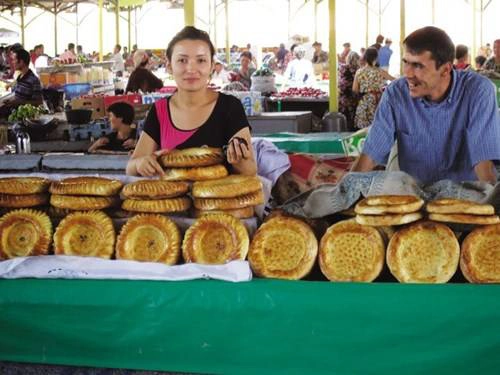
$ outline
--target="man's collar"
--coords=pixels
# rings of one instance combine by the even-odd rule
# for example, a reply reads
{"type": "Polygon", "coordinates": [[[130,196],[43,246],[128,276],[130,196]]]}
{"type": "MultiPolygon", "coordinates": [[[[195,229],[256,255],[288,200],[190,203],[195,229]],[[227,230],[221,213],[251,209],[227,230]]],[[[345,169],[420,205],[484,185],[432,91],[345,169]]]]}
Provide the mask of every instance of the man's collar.
{"type": "Polygon", "coordinates": [[[457,85],[457,78],[458,74],[456,70],[452,68],[451,75],[451,87],[448,91],[446,98],[439,102],[436,102],[428,100],[424,97],[420,97],[420,102],[428,106],[434,106],[439,105],[445,103],[451,103],[456,99],[457,85]]]}

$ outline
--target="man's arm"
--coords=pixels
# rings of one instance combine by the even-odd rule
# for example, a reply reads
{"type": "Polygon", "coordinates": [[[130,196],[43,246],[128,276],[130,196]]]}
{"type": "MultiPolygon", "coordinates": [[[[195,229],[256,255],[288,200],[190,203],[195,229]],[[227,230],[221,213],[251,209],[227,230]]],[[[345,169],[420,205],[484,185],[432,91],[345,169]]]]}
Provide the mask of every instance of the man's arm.
{"type": "Polygon", "coordinates": [[[356,160],[351,168],[352,173],[353,172],[365,172],[372,171],[377,165],[378,164],[367,155],[363,153],[361,153],[361,154],[356,160]]]}
{"type": "Polygon", "coordinates": [[[487,182],[491,184],[495,184],[497,181],[496,171],[493,162],[489,160],[485,160],[478,163],[474,168],[475,173],[479,180],[480,181],[487,182]]]}

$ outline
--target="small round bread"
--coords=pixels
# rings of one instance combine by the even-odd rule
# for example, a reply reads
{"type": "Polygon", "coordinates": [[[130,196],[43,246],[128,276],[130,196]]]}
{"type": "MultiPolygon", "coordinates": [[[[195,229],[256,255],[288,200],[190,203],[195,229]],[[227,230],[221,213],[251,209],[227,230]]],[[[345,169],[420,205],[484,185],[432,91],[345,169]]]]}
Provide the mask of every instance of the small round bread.
{"type": "Polygon", "coordinates": [[[319,263],[322,273],[331,281],[339,281],[370,282],[377,278],[383,268],[385,257],[385,243],[383,237],[377,228],[361,225],[352,219],[343,221],[330,226],[320,241],[319,258],[319,263]]]}
{"type": "Polygon", "coordinates": [[[232,198],[262,190],[262,184],[258,176],[230,175],[227,177],[215,180],[203,181],[194,183],[192,189],[192,195],[196,198],[232,198]]]}
{"type": "Polygon", "coordinates": [[[182,253],[185,261],[203,264],[223,264],[235,260],[244,260],[247,256],[249,245],[249,238],[247,230],[240,220],[230,215],[224,214],[214,214],[212,215],[205,215],[195,221],[195,223],[186,231],[182,245],[182,253]]]}
{"type": "Polygon", "coordinates": [[[357,214],[370,215],[395,214],[399,214],[412,213],[420,210],[423,206],[424,202],[421,198],[414,196],[404,196],[403,200],[407,203],[396,204],[392,202],[402,201],[401,196],[374,196],[363,199],[355,205],[355,211],[357,214]],[[374,204],[375,201],[387,202],[387,204],[374,204]]]}
{"type": "Polygon", "coordinates": [[[197,209],[202,210],[218,210],[237,209],[246,207],[259,205],[264,203],[264,195],[262,190],[256,192],[247,194],[233,198],[194,198],[194,205],[197,209]]]}
{"type": "Polygon", "coordinates": [[[426,207],[427,212],[431,213],[444,214],[460,214],[483,215],[494,215],[495,211],[493,206],[489,204],[480,204],[472,201],[455,199],[446,198],[444,199],[438,199],[428,203],[426,207]]]}
{"type": "Polygon", "coordinates": [[[130,199],[161,199],[177,197],[186,194],[189,189],[189,183],[182,181],[172,182],[174,181],[150,180],[141,180],[125,185],[122,191],[123,196],[130,199]]]}
{"type": "Polygon", "coordinates": [[[179,198],[173,198],[153,200],[146,200],[126,199],[122,204],[122,209],[127,211],[149,213],[159,213],[180,212],[188,210],[191,206],[191,199],[184,197],[179,198]]]}
{"type": "Polygon", "coordinates": [[[0,178],[0,194],[5,194],[22,195],[42,193],[47,192],[50,184],[50,180],[44,178],[38,177],[7,177],[5,178],[0,178]]]}
{"type": "Polygon", "coordinates": [[[24,208],[38,206],[46,204],[49,200],[49,195],[45,193],[36,193],[38,194],[16,195],[4,194],[0,194],[0,207],[9,208],[24,208]]]}
{"type": "Polygon", "coordinates": [[[483,216],[479,215],[459,214],[429,214],[429,219],[435,221],[442,222],[455,223],[466,224],[487,225],[496,224],[500,223],[500,218],[496,215],[483,216]]]}
{"type": "Polygon", "coordinates": [[[120,259],[133,260],[147,262],[157,262],[172,265],[176,264],[179,258],[180,254],[181,234],[176,224],[170,219],[162,215],[146,214],[142,214],[129,219],[122,229],[117,239],[116,250],[116,258],[120,259]]]}
{"type": "Polygon", "coordinates": [[[215,165],[206,167],[182,168],[174,168],[165,170],[163,175],[160,178],[167,181],[200,181],[218,179],[225,177],[229,174],[227,170],[223,165],[215,165]]]}
{"type": "Polygon", "coordinates": [[[356,222],[363,225],[374,226],[383,226],[402,225],[407,224],[419,220],[424,216],[419,212],[413,212],[415,213],[401,214],[375,215],[362,215],[358,214],[355,218],[356,222]]]}
{"type": "Polygon", "coordinates": [[[469,282],[476,283],[500,283],[500,224],[479,227],[473,230],[462,242],[460,264],[460,268],[464,276],[469,282]]]}
{"type": "Polygon", "coordinates": [[[117,197],[91,196],[79,196],[63,195],[53,194],[50,198],[50,204],[55,207],[63,209],[68,209],[76,211],[97,210],[115,206],[119,203],[119,199],[117,197]]]}
{"type": "Polygon", "coordinates": [[[59,224],[56,229],[54,236],[54,250],[55,254],[60,255],[89,256],[110,259],[114,253],[115,233],[112,220],[107,215],[100,211],[89,211],[87,212],[77,212],[67,215],[59,224]]]}
{"type": "Polygon", "coordinates": [[[17,257],[40,255],[48,254],[49,246],[52,239],[52,225],[49,217],[44,213],[39,211],[27,209],[20,209],[11,211],[0,218],[0,259],[5,259],[17,257]]]}
{"type": "Polygon", "coordinates": [[[60,181],[53,181],[49,189],[52,194],[65,195],[103,196],[108,196],[117,195],[124,184],[120,181],[115,179],[111,179],[100,177],[80,176],[82,177],[73,177],[64,179],[60,181]]]}
{"type": "Polygon", "coordinates": [[[312,230],[307,224],[300,220],[291,217],[281,216],[273,218],[261,225],[253,237],[250,247],[248,258],[253,271],[259,276],[269,278],[274,278],[296,280],[303,278],[310,272],[315,262],[318,251],[318,243],[312,230]]]}
{"type": "Polygon", "coordinates": [[[373,195],[375,196],[370,196],[366,198],[366,204],[370,206],[391,205],[400,205],[411,204],[421,199],[413,195],[373,195]]]}
{"type": "Polygon", "coordinates": [[[196,147],[198,148],[175,149],[165,154],[160,156],[159,161],[165,167],[169,168],[176,167],[174,168],[185,167],[197,167],[210,166],[223,163],[223,154],[221,148],[203,147],[196,147]]]}
{"type": "Polygon", "coordinates": [[[399,282],[406,283],[445,283],[451,279],[457,269],[460,253],[459,243],[452,230],[446,225],[429,221],[420,221],[420,222],[410,225],[399,230],[390,240],[387,251],[387,263],[391,272],[399,282]]]}
{"type": "Polygon", "coordinates": [[[217,210],[202,210],[194,209],[194,217],[197,218],[201,217],[202,215],[213,214],[224,213],[236,217],[234,218],[243,219],[254,217],[255,212],[254,211],[254,207],[250,206],[248,207],[241,208],[239,209],[217,210]]]}

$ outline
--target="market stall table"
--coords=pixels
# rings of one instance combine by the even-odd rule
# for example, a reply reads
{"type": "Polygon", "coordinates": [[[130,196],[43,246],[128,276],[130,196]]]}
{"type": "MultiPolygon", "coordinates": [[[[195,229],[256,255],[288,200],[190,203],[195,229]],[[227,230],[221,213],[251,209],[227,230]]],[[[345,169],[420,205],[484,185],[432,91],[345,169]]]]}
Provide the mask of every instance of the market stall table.
{"type": "Polygon", "coordinates": [[[265,101],[264,108],[268,111],[272,112],[289,111],[311,111],[316,117],[322,118],[325,113],[329,111],[329,98],[327,97],[316,98],[298,97],[274,98],[266,98],[265,101]]]}
{"type": "Polygon", "coordinates": [[[258,115],[248,116],[248,120],[252,128],[252,135],[265,134],[280,132],[309,133],[312,128],[312,112],[308,111],[298,111],[296,112],[264,112],[258,115]]]}

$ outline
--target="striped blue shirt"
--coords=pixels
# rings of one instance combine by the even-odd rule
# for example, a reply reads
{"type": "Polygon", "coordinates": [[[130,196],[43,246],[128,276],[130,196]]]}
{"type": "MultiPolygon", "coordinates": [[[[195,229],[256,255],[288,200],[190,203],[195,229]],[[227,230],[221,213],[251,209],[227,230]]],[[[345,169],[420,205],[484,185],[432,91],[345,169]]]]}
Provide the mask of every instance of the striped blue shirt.
{"type": "Polygon", "coordinates": [[[399,168],[425,183],[446,179],[457,181],[470,181],[478,180],[473,168],[477,163],[487,160],[500,160],[500,118],[497,107],[494,87],[488,79],[473,72],[452,70],[452,87],[446,99],[438,103],[428,101],[423,98],[411,98],[406,80],[402,78],[395,81],[385,90],[364,146],[363,152],[379,164],[386,164],[393,142],[398,141],[399,168]]]}

